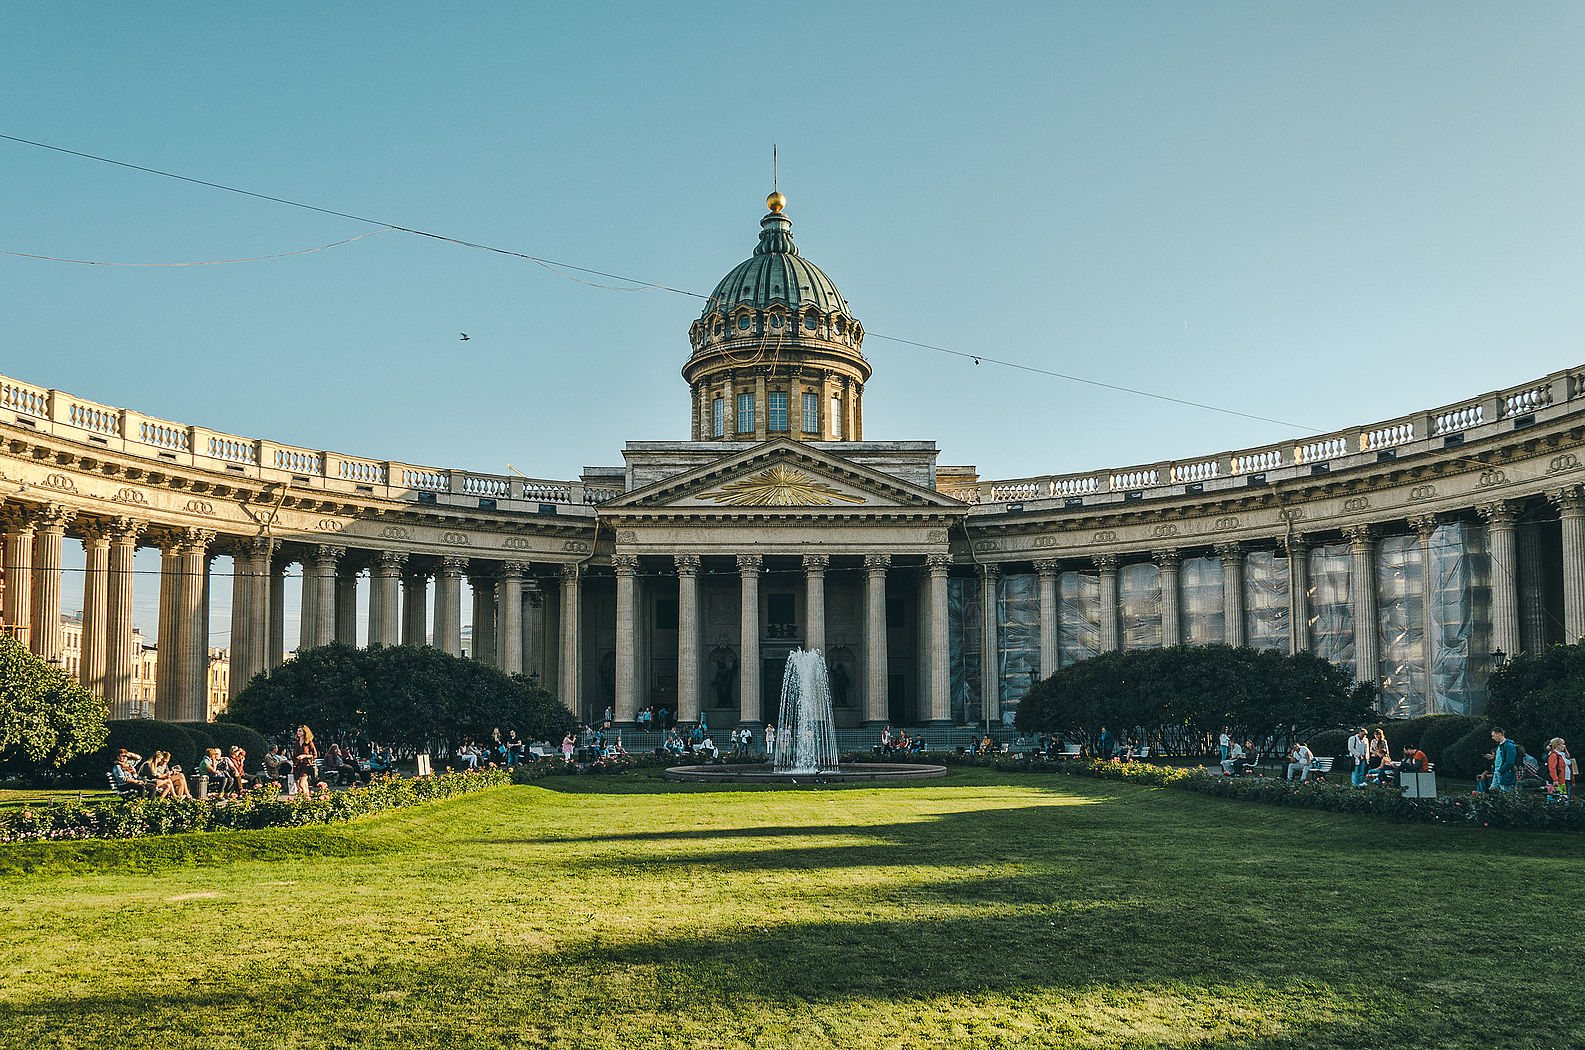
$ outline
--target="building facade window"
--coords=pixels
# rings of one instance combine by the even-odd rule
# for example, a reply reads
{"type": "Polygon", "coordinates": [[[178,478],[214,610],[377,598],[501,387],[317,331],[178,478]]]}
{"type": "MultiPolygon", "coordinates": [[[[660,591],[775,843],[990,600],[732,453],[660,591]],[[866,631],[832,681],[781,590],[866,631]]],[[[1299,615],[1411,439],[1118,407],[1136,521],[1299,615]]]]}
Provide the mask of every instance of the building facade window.
{"type": "Polygon", "coordinates": [[[713,399],[711,413],[711,432],[713,437],[720,438],[725,436],[725,396],[717,396],[713,399]]]}
{"type": "Polygon", "coordinates": [[[753,393],[740,393],[737,399],[736,422],[736,432],[740,434],[745,433],[753,433],[755,429],[755,399],[753,393]]]}
{"type": "Polygon", "coordinates": [[[819,434],[819,423],[818,412],[819,398],[816,393],[806,392],[802,396],[802,417],[801,424],[803,432],[807,434],[819,434]]]}
{"type": "Polygon", "coordinates": [[[784,432],[788,430],[788,394],[784,391],[769,391],[767,395],[767,430],[777,432],[784,432]]]}

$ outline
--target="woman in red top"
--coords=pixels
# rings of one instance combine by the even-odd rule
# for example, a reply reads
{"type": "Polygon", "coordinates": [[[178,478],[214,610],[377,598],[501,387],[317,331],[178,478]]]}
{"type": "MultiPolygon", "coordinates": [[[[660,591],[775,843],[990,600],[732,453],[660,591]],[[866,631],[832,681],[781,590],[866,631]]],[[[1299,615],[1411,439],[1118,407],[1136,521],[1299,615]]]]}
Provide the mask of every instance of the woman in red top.
{"type": "Polygon", "coordinates": [[[1548,777],[1559,794],[1568,794],[1571,777],[1570,763],[1565,741],[1561,738],[1554,738],[1548,742],[1547,761],[1548,777]]]}

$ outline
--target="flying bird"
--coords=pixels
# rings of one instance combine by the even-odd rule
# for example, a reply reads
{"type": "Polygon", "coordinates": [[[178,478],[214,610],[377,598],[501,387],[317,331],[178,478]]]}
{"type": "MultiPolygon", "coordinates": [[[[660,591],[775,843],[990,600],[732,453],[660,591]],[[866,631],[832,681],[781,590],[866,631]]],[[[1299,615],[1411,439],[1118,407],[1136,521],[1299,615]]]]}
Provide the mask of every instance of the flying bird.
{"type": "Polygon", "coordinates": [[[460,333],[460,341],[467,341],[471,338],[466,332],[460,333]]]}

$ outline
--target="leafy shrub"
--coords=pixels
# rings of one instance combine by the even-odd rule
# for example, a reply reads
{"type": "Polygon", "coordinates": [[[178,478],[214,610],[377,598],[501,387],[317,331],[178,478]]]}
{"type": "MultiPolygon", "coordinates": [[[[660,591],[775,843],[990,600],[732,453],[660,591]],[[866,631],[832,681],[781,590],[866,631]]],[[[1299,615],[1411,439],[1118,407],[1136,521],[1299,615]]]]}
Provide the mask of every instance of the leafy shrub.
{"type": "Polygon", "coordinates": [[[171,753],[171,762],[193,771],[197,761],[197,741],[190,731],[174,723],[149,719],[112,720],[107,723],[108,735],[104,745],[95,751],[70,761],[63,770],[65,781],[78,785],[99,788],[105,787],[104,775],[111,767],[119,749],[124,749],[148,758],[158,749],[171,753]]]}
{"type": "Polygon", "coordinates": [[[1550,646],[1538,653],[1520,653],[1490,675],[1490,696],[1485,713],[1492,724],[1501,726],[1530,753],[1539,757],[1544,754],[1546,740],[1559,736],[1574,742],[1576,748],[1585,738],[1585,703],[1580,702],[1585,693],[1585,641],[1576,644],[1550,646]]]}
{"type": "Polygon", "coordinates": [[[1445,755],[1453,743],[1473,730],[1485,724],[1485,719],[1474,715],[1435,715],[1435,721],[1427,727],[1419,742],[1419,746],[1433,762],[1445,767],[1445,755]]]}
{"type": "Polygon", "coordinates": [[[1074,663],[1036,684],[1019,705],[1015,723],[1022,732],[1057,733],[1087,740],[1093,751],[1098,745],[1100,728],[1107,724],[1120,733],[1124,728],[1144,727],[1152,743],[1159,740],[1174,753],[1203,754],[1219,728],[1226,727],[1242,739],[1287,741],[1346,723],[1357,724],[1369,715],[1374,687],[1352,683],[1348,672],[1310,653],[1289,654],[1245,647],[1181,645],[1160,649],[1114,651],[1074,663]]]}
{"type": "Polygon", "coordinates": [[[534,680],[424,646],[371,647],[365,650],[335,643],[306,650],[285,665],[254,677],[228,706],[228,719],[267,734],[283,734],[298,725],[308,724],[320,738],[328,740],[364,732],[377,741],[426,749],[434,741],[458,742],[464,736],[487,739],[492,729],[516,730],[524,740],[559,739],[576,724],[572,714],[534,680]]]}
{"type": "Polygon", "coordinates": [[[255,789],[243,795],[205,800],[149,799],[113,800],[89,804],[74,802],[29,806],[0,813],[0,842],[122,838],[227,829],[236,830],[337,823],[407,805],[439,800],[511,782],[503,770],[490,770],[473,773],[453,773],[405,780],[391,779],[341,791],[308,796],[278,795],[273,786],[255,789]]]}
{"type": "Polygon", "coordinates": [[[1495,746],[1490,734],[1490,723],[1480,718],[1474,727],[1445,748],[1438,764],[1439,771],[1447,775],[1471,780],[1487,767],[1485,755],[1492,752],[1495,746]]]}
{"type": "Polygon", "coordinates": [[[1347,739],[1351,734],[1348,730],[1338,729],[1331,729],[1315,734],[1307,742],[1315,756],[1340,758],[1347,756],[1347,739]]]}
{"type": "Polygon", "coordinates": [[[12,772],[26,773],[36,769],[54,770],[74,758],[100,748],[107,735],[103,702],[66,675],[62,670],[47,663],[11,636],[0,637],[0,767],[12,772]]]}
{"type": "Polygon", "coordinates": [[[178,723],[196,736],[200,733],[214,743],[208,745],[219,748],[227,754],[232,746],[240,746],[247,754],[246,766],[249,771],[256,770],[262,766],[262,758],[269,749],[270,743],[263,735],[248,727],[234,723],[219,721],[210,723],[178,723]]]}
{"type": "Polygon", "coordinates": [[[1423,747],[1422,741],[1425,732],[1440,720],[1458,716],[1438,715],[1430,715],[1401,720],[1378,721],[1366,727],[1370,730],[1383,729],[1391,752],[1395,756],[1408,747],[1423,747]]]}

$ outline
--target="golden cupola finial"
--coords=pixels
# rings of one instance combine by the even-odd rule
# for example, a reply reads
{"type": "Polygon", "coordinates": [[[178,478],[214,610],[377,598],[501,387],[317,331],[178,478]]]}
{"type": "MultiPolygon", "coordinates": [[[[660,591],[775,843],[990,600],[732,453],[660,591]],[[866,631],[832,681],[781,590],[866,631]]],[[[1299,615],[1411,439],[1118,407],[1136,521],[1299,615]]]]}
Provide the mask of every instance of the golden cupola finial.
{"type": "Polygon", "coordinates": [[[767,197],[767,206],[771,212],[780,214],[785,206],[785,197],[779,191],[775,191],[767,197]]]}

